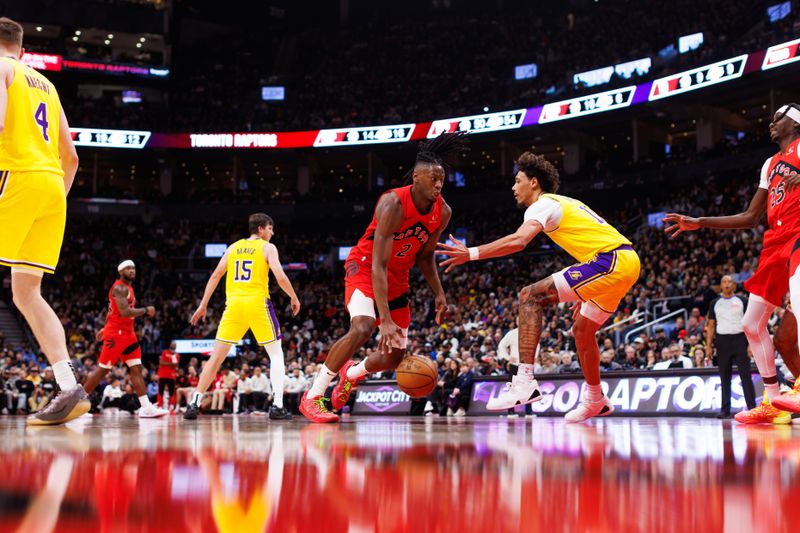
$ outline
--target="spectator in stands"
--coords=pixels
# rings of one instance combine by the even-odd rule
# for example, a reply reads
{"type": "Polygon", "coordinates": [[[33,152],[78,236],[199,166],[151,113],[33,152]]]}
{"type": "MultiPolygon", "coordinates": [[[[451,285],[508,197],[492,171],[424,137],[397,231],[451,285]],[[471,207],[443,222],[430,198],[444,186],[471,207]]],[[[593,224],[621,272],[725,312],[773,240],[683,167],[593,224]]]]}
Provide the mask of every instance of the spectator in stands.
{"type": "Polygon", "coordinates": [[[473,371],[466,363],[462,363],[460,366],[454,389],[449,396],[447,416],[465,416],[469,403],[472,391],[472,385],[474,377],[473,371]]]}
{"type": "Polygon", "coordinates": [[[600,368],[601,372],[611,371],[622,370],[622,366],[614,360],[614,351],[609,349],[610,350],[605,350],[601,353],[600,364],[600,368]]]}

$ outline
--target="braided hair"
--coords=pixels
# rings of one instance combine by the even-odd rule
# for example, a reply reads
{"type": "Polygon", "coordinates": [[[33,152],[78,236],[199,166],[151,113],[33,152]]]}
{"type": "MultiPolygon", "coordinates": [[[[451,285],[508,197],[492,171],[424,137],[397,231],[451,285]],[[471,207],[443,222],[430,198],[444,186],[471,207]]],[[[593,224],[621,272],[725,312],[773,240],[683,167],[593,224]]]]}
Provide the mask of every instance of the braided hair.
{"type": "Polygon", "coordinates": [[[432,139],[425,141],[419,143],[414,167],[407,174],[407,182],[411,182],[413,178],[413,170],[419,165],[425,165],[440,166],[446,171],[450,169],[451,165],[455,165],[459,155],[466,154],[469,150],[469,144],[467,132],[458,131],[456,132],[445,132],[432,139]]]}

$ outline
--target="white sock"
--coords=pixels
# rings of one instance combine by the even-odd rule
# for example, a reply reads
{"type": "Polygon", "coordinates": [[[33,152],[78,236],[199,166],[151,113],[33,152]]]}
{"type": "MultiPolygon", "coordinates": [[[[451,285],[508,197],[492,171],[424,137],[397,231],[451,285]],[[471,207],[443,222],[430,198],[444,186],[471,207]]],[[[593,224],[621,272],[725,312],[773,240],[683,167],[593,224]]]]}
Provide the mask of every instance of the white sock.
{"type": "Polygon", "coordinates": [[[142,408],[149,408],[151,407],[151,403],[147,395],[138,396],[140,404],[142,408]]]}
{"type": "MultiPolygon", "coordinates": [[[[767,328],[767,324],[775,306],[758,296],[750,294],[747,307],[742,321],[744,332],[747,338],[757,367],[762,379],[776,377],[775,356],[775,351],[772,339],[767,328]]],[[[765,385],[769,397],[775,397],[769,392],[771,385],[765,385]]],[[[774,390],[777,395],[778,385],[774,383],[774,390]]]]}
{"type": "Polygon", "coordinates": [[[284,355],[280,341],[276,341],[266,345],[265,347],[270,359],[270,379],[273,390],[273,403],[278,409],[283,407],[284,388],[286,380],[286,375],[284,359],[284,355]]]}
{"type": "Polygon", "coordinates": [[[336,373],[331,371],[324,363],[322,368],[316,378],[308,394],[307,398],[312,398],[325,395],[324,394],[331,382],[336,375],[336,373]]]}
{"type": "Polygon", "coordinates": [[[190,400],[190,405],[193,405],[199,408],[202,397],[202,394],[196,391],[194,393],[193,391],[191,402],[190,400]]]}
{"type": "Polygon", "coordinates": [[[369,373],[366,368],[366,358],[357,364],[352,366],[347,370],[346,375],[349,380],[355,380],[361,378],[369,373]]]}
{"type": "Polygon", "coordinates": [[[52,365],[54,376],[58,384],[62,391],[66,391],[71,390],[77,386],[77,382],[74,370],[69,359],[66,359],[59,361],[52,365]]]}
{"type": "Polygon", "coordinates": [[[764,384],[765,393],[768,399],[772,399],[778,396],[780,393],[779,383],[774,383],[768,384],[764,384]]]}
{"type": "Polygon", "coordinates": [[[596,402],[601,400],[603,396],[602,388],[601,385],[591,385],[587,383],[586,386],[586,393],[587,399],[591,402],[596,402]]]}

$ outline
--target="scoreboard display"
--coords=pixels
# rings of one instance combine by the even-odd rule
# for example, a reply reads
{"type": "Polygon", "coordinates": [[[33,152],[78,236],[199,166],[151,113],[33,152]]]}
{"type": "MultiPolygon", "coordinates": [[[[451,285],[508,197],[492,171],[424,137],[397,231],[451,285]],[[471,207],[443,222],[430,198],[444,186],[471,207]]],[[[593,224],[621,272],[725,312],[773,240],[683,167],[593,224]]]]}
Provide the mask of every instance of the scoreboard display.
{"type": "Polygon", "coordinates": [[[703,88],[712,85],[732,80],[741,77],[744,72],[748,54],[740,56],[669,76],[655,80],[652,84],[649,100],[652,101],[703,88]]]}

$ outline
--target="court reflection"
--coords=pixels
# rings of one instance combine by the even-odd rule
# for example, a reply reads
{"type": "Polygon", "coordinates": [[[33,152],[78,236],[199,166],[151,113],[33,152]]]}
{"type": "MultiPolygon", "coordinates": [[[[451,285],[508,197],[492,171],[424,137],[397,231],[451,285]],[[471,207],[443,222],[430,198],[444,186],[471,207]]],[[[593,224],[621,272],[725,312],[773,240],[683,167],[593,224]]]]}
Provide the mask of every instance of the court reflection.
{"type": "Polygon", "coordinates": [[[0,436],[5,444],[0,459],[0,531],[332,531],[644,531],[784,531],[800,512],[800,432],[792,427],[743,427],[715,421],[683,419],[607,419],[591,425],[565,425],[561,419],[359,419],[337,426],[267,423],[263,419],[208,417],[191,426],[176,420],[147,421],[95,419],[61,428],[28,429],[14,420],[0,422],[0,436]]]}

